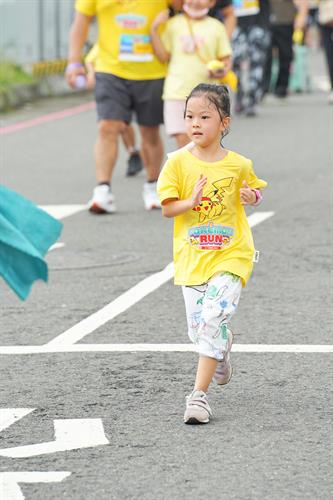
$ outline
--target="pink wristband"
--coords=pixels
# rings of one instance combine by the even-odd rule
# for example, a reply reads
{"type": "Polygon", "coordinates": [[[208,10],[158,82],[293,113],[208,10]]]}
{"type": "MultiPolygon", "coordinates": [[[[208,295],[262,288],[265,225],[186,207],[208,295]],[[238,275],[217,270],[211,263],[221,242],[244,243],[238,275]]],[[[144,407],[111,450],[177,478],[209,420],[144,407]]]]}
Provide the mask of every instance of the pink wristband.
{"type": "Polygon", "coordinates": [[[253,189],[251,190],[255,193],[256,199],[255,203],[252,204],[252,206],[258,206],[261,202],[263,197],[261,191],[258,189],[253,189]]]}

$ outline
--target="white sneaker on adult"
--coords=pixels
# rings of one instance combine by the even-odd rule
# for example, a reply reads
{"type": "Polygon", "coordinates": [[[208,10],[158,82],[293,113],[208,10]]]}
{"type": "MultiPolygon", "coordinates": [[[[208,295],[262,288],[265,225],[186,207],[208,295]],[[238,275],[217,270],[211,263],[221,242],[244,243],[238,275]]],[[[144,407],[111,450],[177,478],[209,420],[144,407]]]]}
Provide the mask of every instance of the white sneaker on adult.
{"type": "Polygon", "coordinates": [[[109,186],[105,184],[95,186],[93,193],[93,197],[88,203],[88,207],[90,212],[97,214],[114,213],[116,209],[114,197],[111,192],[109,186]]]}
{"type": "Polygon", "coordinates": [[[146,182],[143,187],[143,195],[144,205],[147,211],[148,210],[157,209],[161,208],[160,200],[159,199],[156,188],[157,188],[157,182],[154,182],[150,183],[146,182]]]}

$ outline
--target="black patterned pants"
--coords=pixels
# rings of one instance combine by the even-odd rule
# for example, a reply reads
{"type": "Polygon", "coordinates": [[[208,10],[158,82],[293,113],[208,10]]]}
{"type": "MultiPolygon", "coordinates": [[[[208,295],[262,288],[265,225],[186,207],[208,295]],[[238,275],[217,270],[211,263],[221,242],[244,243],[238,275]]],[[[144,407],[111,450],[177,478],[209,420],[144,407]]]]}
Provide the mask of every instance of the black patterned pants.
{"type": "Polygon", "coordinates": [[[244,97],[247,97],[248,105],[252,106],[259,102],[263,93],[263,79],[268,49],[270,45],[270,36],[269,31],[259,26],[254,25],[243,28],[238,26],[234,32],[232,43],[233,47],[233,68],[238,77],[239,81],[237,95],[237,103],[242,105],[244,97]],[[244,61],[248,61],[249,65],[248,80],[246,91],[243,79],[242,65],[244,61]]]}

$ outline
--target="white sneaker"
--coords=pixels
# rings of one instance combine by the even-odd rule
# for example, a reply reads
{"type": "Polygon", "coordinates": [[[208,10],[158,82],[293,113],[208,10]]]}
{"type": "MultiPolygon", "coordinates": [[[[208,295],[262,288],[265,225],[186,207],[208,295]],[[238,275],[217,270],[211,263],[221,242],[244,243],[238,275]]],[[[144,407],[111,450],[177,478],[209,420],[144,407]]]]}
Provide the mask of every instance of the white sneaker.
{"type": "Polygon", "coordinates": [[[154,182],[150,183],[145,183],[143,187],[143,197],[144,203],[146,210],[158,209],[162,207],[161,206],[159,198],[157,194],[156,188],[157,186],[157,182],[154,182]]]}
{"type": "Polygon", "coordinates": [[[204,424],[209,423],[212,412],[210,407],[208,403],[206,394],[202,391],[198,390],[194,390],[190,395],[186,397],[186,410],[184,416],[184,424],[204,424]]]}
{"type": "Polygon", "coordinates": [[[88,203],[89,211],[96,214],[113,213],[116,211],[115,201],[113,196],[108,185],[103,184],[95,187],[93,193],[93,197],[88,203]]]}

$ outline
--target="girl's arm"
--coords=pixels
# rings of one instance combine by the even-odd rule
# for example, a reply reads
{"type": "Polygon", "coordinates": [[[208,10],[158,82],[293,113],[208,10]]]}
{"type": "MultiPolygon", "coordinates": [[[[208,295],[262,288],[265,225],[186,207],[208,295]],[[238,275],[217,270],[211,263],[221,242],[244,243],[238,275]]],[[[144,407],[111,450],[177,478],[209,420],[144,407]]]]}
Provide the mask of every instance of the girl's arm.
{"type": "Polygon", "coordinates": [[[165,200],[162,205],[162,215],[169,218],[177,216],[190,210],[199,204],[200,204],[203,194],[203,189],[207,181],[207,177],[201,175],[196,184],[193,191],[192,196],[184,200],[173,199],[169,199],[165,200]]]}
{"type": "Polygon", "coordinates": [[[242,188],[240,190],[240,194],[241,204],[244,205],[249,205],[256,206],[260,204],[262,200],[262,195],[260,190],[258,189],[254,189],[250,188],[246,181],[244,180],[242,184],[242,188]]]}
{"type": "Polygon", "coordinates": [[[161,39],[158,32],[159,26],[167,21],[169,17],[169,13],[167,9],[158,14],[152,23],[150,32],[151,36],[151,40],[154,52],[157,58],[163,63],[170,61],[170,55],[165,48],[161,39]]]}

